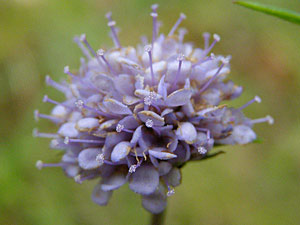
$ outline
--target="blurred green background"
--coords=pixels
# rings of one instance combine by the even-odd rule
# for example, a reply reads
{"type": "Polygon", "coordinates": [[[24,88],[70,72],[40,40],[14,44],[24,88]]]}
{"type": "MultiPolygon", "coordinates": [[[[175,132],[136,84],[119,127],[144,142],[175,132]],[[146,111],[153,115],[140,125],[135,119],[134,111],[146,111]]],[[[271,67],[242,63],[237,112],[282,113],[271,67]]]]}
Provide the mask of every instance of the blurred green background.
{"type": "MultiPolygon", "coordinates": [[[[169,199],[166,225],[188,225],[263,225],[300,224],[300,112],[300,34],[298,26],[233,5],[231,0],[166,0],[162,1],[120,0],[0,0],[0,103],[1,107],[0,144],[0,225],[71,225],[75,224],[112,225],[124,224],[139,225],[148,223],[149,215],[141,206],[140,198],[125,186],[116,192],[107,207],[100,207],[89,199],[96,181],[88,182],[80,185],[67,178],[60,169],[45,169],[39,172],[35,167],[35,162],[39,159],[54,163],[60,159],[56,151],[51,151],[48,146],[49,140],[32,138],[32,129],[37,126],[42,131],[55,131],[55,127],[43,119],[37,125],[33,118],[33,110],[39,108],[41,112],[49,112],[52,106],[41,102],[42,96],[46,93],[54,99],[62,100],[64,96],[44,84],[45,75],[50,74],[56,81],[63,77],[63,67],[68,64],[72,68],[78,68],[81,53],[72,40],[75,34],[85,33],[94,48],[112,45],[104,16],[107,11],[112,11],[114,18],[121,29],[120,37],[123,45],[135,45],[143,34],[151,36],[150,4],[159,3],[159,19],[163,21],[162,31],[167,33],[176,20],[180,12],[184,12],[188,18],[181,24],[189,30],[186,40],[195,42],[196,46],[203,46],[202,32],[206,31],[221,34],[222,40],[213,51],[216,53],[233,55],[231,79],[245,87],[244,94],[231,104],[239,106],[258,94],[263,100],[263,104],[255,104],[245,110],[248,117],[255,118],[271,114],[275,119],[275,125],[260,124],[255,127],[257,134],[264,139],[264,143],[222,148],[228,152],[212,160],[187,165],[183,170],[183,184],[176,189],[176,194],[169,199]]],[[[300,2],[295,0],[265,0],[260,2],[268,3],[300,11],[300,2]]]]}

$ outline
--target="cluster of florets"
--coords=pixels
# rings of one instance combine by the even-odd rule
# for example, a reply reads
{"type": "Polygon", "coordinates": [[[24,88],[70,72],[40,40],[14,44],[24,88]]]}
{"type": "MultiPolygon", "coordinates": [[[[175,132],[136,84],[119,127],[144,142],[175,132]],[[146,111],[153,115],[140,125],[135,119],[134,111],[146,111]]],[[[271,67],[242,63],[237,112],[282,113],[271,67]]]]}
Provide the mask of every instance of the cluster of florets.
{"type": "Polygon", "coordinates": [[[210,34],[204,33],[204,48],[194,48],[192,44],[183,42],[186,29],[176,30],[186,15],[182,14],[168,35],[159,34],[159,23],[157,19],[157,5],[152,5],[153,26],[152,39],[149,43],[145,37],[136,48],[121,46],[115,25],[110,13],[107,16],[112,38],[115,45],[113,49],[95,51],[89,44],[84,34],[74,39],[85,55],[85,59],[81,59],[80,69],[76,72],[71,71],[67,65],[63,72],[69,76],[69,82],[56,83],[48,75],[45,82],[65,94],[66,101],[58,102],[46,96],[42,100],[56,105],[49,116],[35,111],[35,119],[44,118],[53,122],[59,127],[57,133],[41,133],[35,130],[34,136],[51,138],[51,148],[65,151],[60,163],[50,164],[37,161],[38,168],[59,166],[63,168],[67,175],[74,178],[76,182],[81,183],[86,180],[102,178],[93,191],[92,198],[98,205],[106,205],[113,191],[128,182],[131,190],[141,195],[143,207],[153,213],[159,213],[165,209],[167,197],[175,193],[174,188],[181,183],[180,167],[188,161],[205,159],[216,144],[246,144],[256,139],[256,135],[252,129],[253,124],[261,122],[272,122],[272,118],[268,116],[264,118],[253,120],[246,118],[241,111],[250,104],[262,101],[257,96],[242,107],[235,109],[219,104],[223,101],[234,99],[241,94],[242,88],[225,79],[230,70],[229,65],[230,58],[212,54],[211,51],[215,44],[220,41],[220,37],[215,34],[210,44],[210,34]]]}

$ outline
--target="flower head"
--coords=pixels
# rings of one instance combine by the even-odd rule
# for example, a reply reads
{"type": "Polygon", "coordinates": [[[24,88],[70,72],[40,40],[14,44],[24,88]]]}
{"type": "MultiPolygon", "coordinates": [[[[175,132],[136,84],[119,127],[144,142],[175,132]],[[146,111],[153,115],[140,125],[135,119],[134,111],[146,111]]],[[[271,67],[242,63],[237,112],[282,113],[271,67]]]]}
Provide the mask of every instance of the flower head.
{"type": "Polygon", "coordinates": [[[70,82],[56,82],[47,75],[46,83],[64,94],[67,99],[61,103],[44,96],[43,101],[55,105],[49,116],[35,111],[35,119],[44,118],[56,124],[59,130],[55,133],[41,133],[35,130],[33,136],[51,138],[51,148],[62,150],[64,154],[60,162],[55,164],[49,164],[38,161],[36,165],[39,169],[46,167],[61,167],[69,177],[73,177],[76,182],[81,183],[86,180],[101,178],[92,195],[93,201],[100,205],[106,205],[114,190],[128,182],[130,189],[142,196],[142,205],[152,213],[159,213],[166,207],[166,198],[176,193],[174,188],[181,183],[180,166],[192,160],[200,160],[206,157],[216,144],[246,144],[256,139],[256,135],[252,129],[253,124],[263,122],[274,122],[271,117],[252,120],[245,117],[242,110],[253,103],[262,101],[258,96],[236,110],[220,103],[225,100],[236,99],[242,92],[242,88],[226,78],[230,70],[230,56],[213,55],[211,52],[215,44],[220,41],[220,37],[215,34],[210,44],[210,34],[204,33],[204,48],[195,48],[192,44],[183,42],[185,30],[177,28],[186,17],[183,13],[167,35],[159,34],[159,24],[157,20],[157,5],[153,5],[151,15],[153,19],[152,39],[144,41],[135,48],[122,46],[117,35],[116,22],[112,20],[111,12],[106,15],[115,47],[106,50],[100,49],[96,51],[90,46],[84,34],[74,39],[85,56],[78,71],[73,73],[67,65],[64,69],[64,73],[69,76],[70,82]]]}

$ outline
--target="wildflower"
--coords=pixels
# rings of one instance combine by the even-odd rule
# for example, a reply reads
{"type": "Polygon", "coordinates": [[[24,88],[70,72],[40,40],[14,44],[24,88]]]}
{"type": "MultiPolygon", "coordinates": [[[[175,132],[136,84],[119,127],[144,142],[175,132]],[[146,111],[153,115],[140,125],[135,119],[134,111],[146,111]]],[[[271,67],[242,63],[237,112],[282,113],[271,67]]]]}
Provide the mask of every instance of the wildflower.
{"type": "Polygon", "coordinates": [[[180,166],[192,160],[200,160],[212,150],[215,144],[246,144],[256,140],[256,135],[252,128],[254,124],[264,122],[274,123],[270,116],[252,120],[244,116],[243,109],[256,102],[262,102],[258,95],[244,105],[237,109],[221,105],[221,101],[236,99],[242,92],[242,88],[226,78],[230,70],[230,56],[213,55],[211,52],[216,43],[220,42],[220,37],[214,33],[211,44],[209,33],[204,33],[204,48],[194,48],[192,44],[183,42],[185,31],[177,28],[186,17],[183,13],[167,35],[159,33],[157,5],[153,5],[151,15],[153,19],[152,39],[144,41],[136,47],[124,47],[118,37],[116,25],[110,12],[106,15],[115,47],[106,50],[100,49],[96,51],[90,45],[85,34],[74,38],[86,58],[81,60],[80,69],[74,74],[67,65],[63,70],[71,81],[59,83],[46,76],[46,83],[64,94],[67,99],[60,103],[45,96],[43,102],[55,105],[50,115],[42,114],[35,110],[36,121],[41,118],[49,120],[59,126],[56,133],[41,133],[35,130],[33,136],[51,139],[50,147],[65,151],[60,163],[49,164],[38,161],[36,165],[38,169],[45,167],[60,167],[78,183],[88,180],[101,178],[92,194],[93,201],[100,205],[106,205],[111,197],[112,192],[128,182],[130,189],[142,196],[142,205],[152,213],[161,213],[166,206],[166,199],[175,193],[175,189],[181,182],[180,166]]]}

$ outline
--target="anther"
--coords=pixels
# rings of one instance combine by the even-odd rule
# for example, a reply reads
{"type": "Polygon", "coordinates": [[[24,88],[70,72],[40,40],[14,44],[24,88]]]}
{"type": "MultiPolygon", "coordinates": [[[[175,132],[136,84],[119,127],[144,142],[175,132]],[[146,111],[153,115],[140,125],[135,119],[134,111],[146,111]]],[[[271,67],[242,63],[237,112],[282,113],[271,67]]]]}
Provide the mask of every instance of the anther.
{"type": "Polygon", "coordinates": [[[100,153],[102,154],[98,154],[96,157],[96,161],[101,165],[105,163],[104,162],[105,158],[103,153],[100,153]]]}
{"type": "Polygon", "coordinates": [[[151,14],[150,14],[153,19],[153,23],[152,38],[152,47],[153,45],[153,44],[155,41],[157,37],[158,30],[157,19],[158,15],[156,11],[158,7],[158,4],[154,4],[151,6],[152,10],[151,14]]]}
{"type": "Polygon", "coordinates": [[[102,140],[94,140],[78,139],[70,139],[69,137],[65,137],[64,142],[67,146],[70,143],[79,143],[94,144],[102,144],[105,142],[102,140]]]}
{"type": "Polygon", "coordinates": [[[72,107],[67,105],[63,103],[61,103],[51,99],[46,95],[43,97],[43,102],[46,103],[47,102],[52,104],[64,106],[64,107],[74,109],[72,107]]]}
{"type": "Polygon", "coordinates": [[[207,149],[203,148],[205,147],[199,146],[197,149],[198,153],[202,155],[203,155],[207,153],[207,149]]]}
{"type": "Polygon", "coordinates": [[[80,37],[76,36],[75,36],[73,40],[74,40],[74,41],[78,46],[86,57],[90,60],[92,59],[92,58],[88,50],[82,43],[80,39],[80,37]]]}
{"type": "Polygon", "coordinates": [[[220,36],[216,34],[213,35],[214,40],[211,45],[207,48],[205,50],[205,55],[207,55],[212,49],[215,45],[215,44],[221,40],[220,36]]]}
{"type": "Polygon", "coordinates": [[[36,163],[36,168],[40,170],[43,168],[43,162],[40,160],[39,159],[36,163]]]}
{"type": "Polygon", "coordinates": [[[53,81],[49,75],[46,75],[45,80],[46,84],[49,86],[51,86],[59,91],[61,91],[61,92],[66,94],[69,90],[69,88],[64,85],[61,84],[54,81],[54,79],[53,81]]]}
{"type": "Polygon", "coordinates": [[[133,164],[135,165],[131,165],[129,169],[129,173],[134,173],[136,171],[137,167],[137,165],[133,164]]]}
{"type": "Polygon", "coordinates": [[[110,27],[112,35],[112,38],[114,43],[117,48],[121,48],[122,47],[118,38],[116,28],[115,29],[116,22],[112,20],[112,14],[113,13],[109,12],[106,14],[106,18],[107,18],[109,22],[108,21],[108,26],[110,27]]]}
{"type": "Polygon", "coordinates": [[[181,13],[179,18],[174,25],[170,31],[168,35],[168,37],[172,36],[176,30],[178,26],[179,26],[183,19],[186,19],[186,15],[182,13],[181,13]]]}
{"type": "Polygon", "coordinates": [[[255,96],[254,98],[239,108],[239,110],[243,110],[244,109],[250,105],[255,102],[260,103],[261,103],[261,98],[259,96],[255,96]]]}
{"type": "Polygon", "coordinates": [[[39,118],[42,118],[50,120],[53,122],[58,123],[62,122],[62,119],[52,116],[44,114],[39,113],[39,112],[40,111],[36,110],[35,109],[34,114],[35,121],[39,121],[39,118]]]}
{"type": "Polygon", "coordinates": [[[154,123],[153,120],[149,119],[147,119],[145,125],[147,126],[145,127],[152,128],[154,123]]]}
{"type": "Polygon", "coordinates": [[[168,189],[167,196],[169,197],[175,194],[175,191],[172,187],[171,189],[168,185],[168,189]]]}
{"type": "Polygon", "coordinates": [[[123,128],[124,130],[124,125],[120,124],[117,124],[116,129],[116,130],[118,133],[122,132],[123,128]]]}

